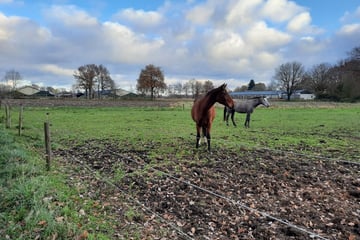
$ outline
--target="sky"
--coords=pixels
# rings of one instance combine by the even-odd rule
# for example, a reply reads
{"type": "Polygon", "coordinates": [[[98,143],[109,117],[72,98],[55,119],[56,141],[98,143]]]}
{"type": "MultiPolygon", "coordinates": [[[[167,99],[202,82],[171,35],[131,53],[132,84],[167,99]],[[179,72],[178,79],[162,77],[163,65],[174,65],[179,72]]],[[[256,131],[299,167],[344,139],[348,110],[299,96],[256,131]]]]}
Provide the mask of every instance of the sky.
{"type": "Polygon", "coordinates": [[[257,83],[269,84],[275,74],[275,69],[285,63],[295,61],[302,63],[307,70],[320,63],[334,64],[348,57],[348,53],[355,47],[360,46],[360,0],[297,0],[293,1],[281,0],[136,0],[129,1],[61,0],[44,1],[36,0],[0,0],[0,83],[4,83],[4,77],[7,71],[14,70],[19,72],[22,77],[21,85],[35,84],[40,86],[71,89],[76,82],[73,76],[78,67],[88,64],[104,65],[109,71],[118,88],[135,91],[137,80],[142,69],[151,64],[161,68],[167,85],[186,82],[192,79],[200,81],[210,80],[217,86],[226,82],[231,90],[246,84],[252,79],[257,83]]]}

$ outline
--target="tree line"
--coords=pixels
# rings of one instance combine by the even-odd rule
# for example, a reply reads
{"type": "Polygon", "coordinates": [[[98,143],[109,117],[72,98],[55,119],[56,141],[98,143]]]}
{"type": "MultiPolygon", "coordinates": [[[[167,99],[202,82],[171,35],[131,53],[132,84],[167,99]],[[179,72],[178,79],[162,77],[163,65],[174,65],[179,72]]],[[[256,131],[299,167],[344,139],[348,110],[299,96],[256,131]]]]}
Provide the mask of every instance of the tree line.
{"type": "MultiPolygon", "coordinates": [[[[307,90],[315,94],[317,99],[326,99],[338,101],[360,101],[360,46],[352,49],[348,54],[347,58],[338,62],[337,64],[322,63],[315,65],[306,71],[302,63],[296,61],[284,63],[277,67],[271,82],[267,86],[263,83],[255,83],[255,80],[251,79],[248,85],[238,86],[233,91],[243,91],[250,90],[254,91],[273,90],[281,90],[285,92],[289,101],[292,94],[298,90],[307,90]]],[[[152,100],[166,92],[170,96],[192,97],[195,98],[215,87],[212,81],[199,81],[192,78],[185,83],[177,83],[166,86],[164,73],[160,67],[149,64],[142,69],[137,80],[136,91],[142,96],[149,96],[152,100]]],[[[113,91],[116,87],[108,69],[102,65],[88,64],[79,67],[75,70],[73,75],[76,81],[73,87],[79,91],[85,91],[85,96],[89,99],[98,97],[101,98],[101,93],[105,91],[113,91]]],[[[7,84],[0,84],[0,93],[16,91],[15,90],[22,77],[19,72],[10,69],[5,75],[3,79],[7,84]]]]}
{"type": "Polygon", "coordinates": [[[338,62],[337,64],[333,65],[326,63],[322,63],[315,65],[307,71],[305,71],[304,66],[299,62],[295,61],[282,64],[276,69],[274,78],[281,89],[286,92],[288,101],[290,97],[297,89],[305,89],[314,93],[317,99],[325,99],[339,101],[360,101],[360,47],[354,47],[348,54],[347,58],[338,62]]]}

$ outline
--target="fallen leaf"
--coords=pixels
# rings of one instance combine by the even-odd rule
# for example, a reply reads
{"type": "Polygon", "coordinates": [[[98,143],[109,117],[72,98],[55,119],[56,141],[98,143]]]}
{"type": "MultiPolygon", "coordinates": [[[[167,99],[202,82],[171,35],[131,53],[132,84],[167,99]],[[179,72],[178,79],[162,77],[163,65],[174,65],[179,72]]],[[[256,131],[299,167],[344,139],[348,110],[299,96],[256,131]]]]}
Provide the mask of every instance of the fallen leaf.
{"type": "Polygon", "coordinates": [[[348,239],[349,240],[355,240],[356,238],[356,236],[352,234],[351,233],[348,239]]]}
{"type": "Polygon", "coordinates": [[[85,229],[82,234],[77,237],[77,240],[80,240],[87,239],[89,234],[88,233],[85,229]]]}
{"type": "Polygon", "coordinates": [[[38,225],[43,226],[44,226],[48,223],[47,222],[43,220],[43,221],[38,222],[38,225]]]}

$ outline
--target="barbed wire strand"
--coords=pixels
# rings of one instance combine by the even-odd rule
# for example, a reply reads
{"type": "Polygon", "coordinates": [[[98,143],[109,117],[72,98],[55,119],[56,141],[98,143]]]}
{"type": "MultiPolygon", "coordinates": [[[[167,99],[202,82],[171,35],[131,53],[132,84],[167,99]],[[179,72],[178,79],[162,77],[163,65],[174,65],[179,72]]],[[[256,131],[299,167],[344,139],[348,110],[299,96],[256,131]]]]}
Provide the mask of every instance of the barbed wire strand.
{"type": "MultiPolygon", "coordinates": [[[[180,183],[186,184],[194,188],[207,193],[214,196],[225,200],[244,209],[248,210],[248,211],[257,213],[263,216],[278,222],[281,223],[305,233],[309,234],[311,237],[315,237],[319,239],[327,240],[327,238],[325,238],[319,235],[304,228],[298,226],[289,222],[273,216],[265,212],[252,208],[232,199],[210,190],[204,188],[192,183],[189,181],[185,181],[180,179],[176,177],[171,174],[150,166],[149,169],[151,169],[159,173],[167,176],[171,178],[180,183]]],[[[145,167],[145,165],[138,162],[128,157],[122,156],[119,155],[119,154],[108,149],[107,151],[110,152],[115,155],[122,158],[126,158],[126,160],[130,161],[138,165],[141,165],[141,167],[145,167]]]]}
{"type": "Polygon", "coordinates": [[[150,208],[146,206],[138,200],[132,197],[126,192],[118,185],[114,183],[108,178],[102,175],[101,174],[101,178],[97,177],[96,171],[94,174],[93,168],[92,170],[89,166],[83,164],[81,161],[76,158],[72,156],[71,158],[76,162],[77,162],[83,165],[87,170],[89,172],[98,180],[103,182],[117,189],[122,193],[130,198],[130,200],[134,202],[135,204],[139,206],[144,210],[152,214],[158,218],[163,222],[169,226],[187,239],[190,240],[194,240],[194,238],[193,238],[186,233],[181,229],[171,222],[167,220],[166,220],[160,215],[156,212],[155,212],[150,208]]]}

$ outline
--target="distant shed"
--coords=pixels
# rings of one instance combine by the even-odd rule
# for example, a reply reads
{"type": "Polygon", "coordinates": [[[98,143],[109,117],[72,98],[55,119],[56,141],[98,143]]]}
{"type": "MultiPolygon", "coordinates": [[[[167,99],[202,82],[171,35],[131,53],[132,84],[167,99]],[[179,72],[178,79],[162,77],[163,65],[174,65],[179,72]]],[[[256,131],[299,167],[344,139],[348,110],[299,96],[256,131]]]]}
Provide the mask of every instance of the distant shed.
{"type": "Polygon", "coordinates": [[[241,99],[252,98],[250,97],[264,96],[268,98],[277,99],[281,98],[282,96],[282,91],[242,91],[240,92],[232,92],[228,93],[234,98],[241,99]]]}
{"type": "Polygon", "coordinates": [[[39,92],[40,90],[38,88],[31,86],[23,86],[25,87],[21,87],[17,89],[17,93],[18,92],[24,95],[25,96],[30,96],[35,94],[39,92]]]}
{"type": "Polygon", "coordinates": [[[132,92],[122,89],[117,89],[113,90],[104,90],[100,93],[102,97],[109,98],[131,98],[138,97],[138,95],[132,92]]]}

